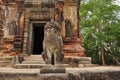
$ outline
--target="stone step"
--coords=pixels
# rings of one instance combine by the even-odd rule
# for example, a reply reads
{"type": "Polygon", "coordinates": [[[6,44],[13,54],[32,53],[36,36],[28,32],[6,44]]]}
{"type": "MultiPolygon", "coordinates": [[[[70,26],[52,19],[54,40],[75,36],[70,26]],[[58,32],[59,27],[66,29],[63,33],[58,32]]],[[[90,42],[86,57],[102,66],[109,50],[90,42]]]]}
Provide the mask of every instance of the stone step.
{"type": "Polygon", "coordinates": [[[64,56],[64,59],[76,59],[80,61],[91,61],[91,57],[82,57],[70,56],[64,56]]]}
{"type": "Polygon", "coordinates": [[[44,61],[44,60],[40,58],[40,59],[35,58],[37,59],[33,58],[28,58],[30,59],[25,59],[25,61],[44,61]]]}
{"type": "Polygon", "coordinates": [[[0,67],[10,67],[12,62],[13,61],[0,61],[0,67]]]}
{"type": "Polygon", "coordinates": [[[7,56],[3,57],[0,57],[0,67],[10,67],[13,59],[13,56],[7,56]]]}
{"type": "Polygon", "coordinates": [[[43,61],[39,60],[41,61],[23,61],[22,64],[44,64],[46,63],[42,60],[43,61]]]}
{"type": "Polygon", "coordinates": [[[0,61],[7,60],[12,60],[13,58],[13,56],[8,56],[10,57],[0,57],[0,61]]]}
{"type": "Polygon", "coordinates": [[[15,65],[15,68],[25,69],[23,68],[27,69],[32,68],[30,69],[35,68],[33,69],[38,68],[40,68],[45,65],[45,63],[41,55],[32,55],[25,57],[25,60],[20,64],[15,65]]]}
{"type": "Polygon", "coordinates": [[[12,61],[7,60],[5,61],[0,61],[1,65],[3,63],[10,63],[12,61]]]}
{"type": "Polygon", "coordinates": [[[91,61],[78,61],[79,64],[91,64],[91,61]]]}
{"type": "MultiPolygon", "coordinates": [[[[25,61],[22,62],[22,64],[16,64],[15,67],[17,69],[39,69],[47,65],[45,63],[43,60],[42,56],[40,55],[32,55],[30,56],[25,58],[25,61]]],[[[61,63],[62,66],[67,67],[83,67],[92,66],[91,62],[91,58],[89,57],[79,57],[75,56],[77,57],[73,56],[64,56],[64,60],[62,65],[61,63]]]]}
{"type": "MultiPolygon", "coordinates": [[[[16,64],[14,67],[14,68],[19,69],[39,69],[45,67],[49,66],[48,67],[50,66],[46,64],[16,64]]],[[[70,65],[68,64],[61,64],[60,66],[66,67],[70,67],[70,65]]]]}
{"type": "Polygon", "coordinates": [[[57,74],[60,73],[66,73],[66,71],[65,67],[62,67],[64,66],[57,64],[59,65],[47,65],[44,67],[40,69],[40,73],[43,74],[47,73],[45,74],[53,73],[51,74],[55,73],[57,74]]]}
{"type": "MultiPolygon", "coordinates": [[[[17,64],[13,67],[16,69],[39,69],[43,68],[50,65],[45,64],[17,64]]],[[[77,66],[69,64],[61,64],[62,67],[70,68],[71,67],[78,67],[76,68],[81,67],[94,67],[99,65],[93,64],[78,64],[77,66]]]]}
{"type": "Polygon", "coordinates": [[[96,64],[79,64],[78,67],[95,67],[99,65],[96,64]]]}
{"type": "Polygon", "coordinates": [[[91,57],[79,57],[69,56],[65,56],[63,62],[65,64],[69,64],[73,63],[74,65],[74,63],[79,64],[91,64],[92,60],[91,62],[91,57]]]}
{"type": "Polygon", "coordinates": [[[45,64],[16,64],[14,67],[14,68],[19,69],[39,69],[44,67],[45,66],[47,65],[45,64]]]}
{"type": "Polygon", "coordinates": [[[41,55],[31,55],[27,57],[24,59],[27,61],[43,61],[43,59],[41,55]]]}

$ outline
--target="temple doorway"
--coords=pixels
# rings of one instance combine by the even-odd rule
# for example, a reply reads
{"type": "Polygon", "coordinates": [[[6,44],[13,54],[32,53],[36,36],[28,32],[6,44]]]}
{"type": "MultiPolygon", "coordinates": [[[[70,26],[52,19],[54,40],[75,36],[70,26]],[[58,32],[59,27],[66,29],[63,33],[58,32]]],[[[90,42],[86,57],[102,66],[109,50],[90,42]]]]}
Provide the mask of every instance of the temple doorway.
{"type": "Polygon", "coordinates": [[[32,36],[33,40],[33,46],[32,44],[33,48],[32,51],[33,53],[31,54],[35,54],[36,56],[36,54],[40,55],[42,53],[43,49],[43,45],[44,33],[44,29],[45,23],[33,23],[33,38],[32,36]]]}

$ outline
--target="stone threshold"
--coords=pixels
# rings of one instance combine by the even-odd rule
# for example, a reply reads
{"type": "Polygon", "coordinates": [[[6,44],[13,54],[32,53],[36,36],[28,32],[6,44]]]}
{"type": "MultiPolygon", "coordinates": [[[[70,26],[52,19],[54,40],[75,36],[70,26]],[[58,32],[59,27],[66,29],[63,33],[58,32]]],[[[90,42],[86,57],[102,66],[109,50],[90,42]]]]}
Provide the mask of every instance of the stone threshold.
{"type": "Polygon", "coordinates": [[[0,80],[120,80],[120,68],[119,66],[117,67],[102,66],[100,67],[96,67],[80,68],[66,68],[66,73],[50,73],[40,74],[40,69],[22,69],[6,68],[0,68],[0,80]]]}

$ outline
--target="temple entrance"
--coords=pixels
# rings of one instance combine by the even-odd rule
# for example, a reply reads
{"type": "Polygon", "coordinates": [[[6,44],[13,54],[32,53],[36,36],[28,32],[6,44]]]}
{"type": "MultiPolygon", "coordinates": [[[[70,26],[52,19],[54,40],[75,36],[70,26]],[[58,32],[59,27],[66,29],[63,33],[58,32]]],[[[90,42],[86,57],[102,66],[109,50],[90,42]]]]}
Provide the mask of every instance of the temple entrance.
{"type": "Polygon", "coordinates": [[[43,46],[44,32],[44,28],[45,24],[43,23],[33,23],[33,50],[32,48],[33,52],[32,50],[33,54],[41,54],[43,50],[43,46]]]}

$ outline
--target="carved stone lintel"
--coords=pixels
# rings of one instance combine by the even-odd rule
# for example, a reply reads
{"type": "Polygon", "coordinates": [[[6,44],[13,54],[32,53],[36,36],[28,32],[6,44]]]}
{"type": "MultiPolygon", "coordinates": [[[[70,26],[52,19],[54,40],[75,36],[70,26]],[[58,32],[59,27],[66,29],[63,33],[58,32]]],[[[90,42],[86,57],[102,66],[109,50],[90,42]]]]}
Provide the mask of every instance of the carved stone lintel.
{"type": "Polygon", "coordinates": [[[51,12],[47,11],[31,11],[29,14],[29,18],[32,19],[50,19],[50,14],[49,13],[51,12]]]}

